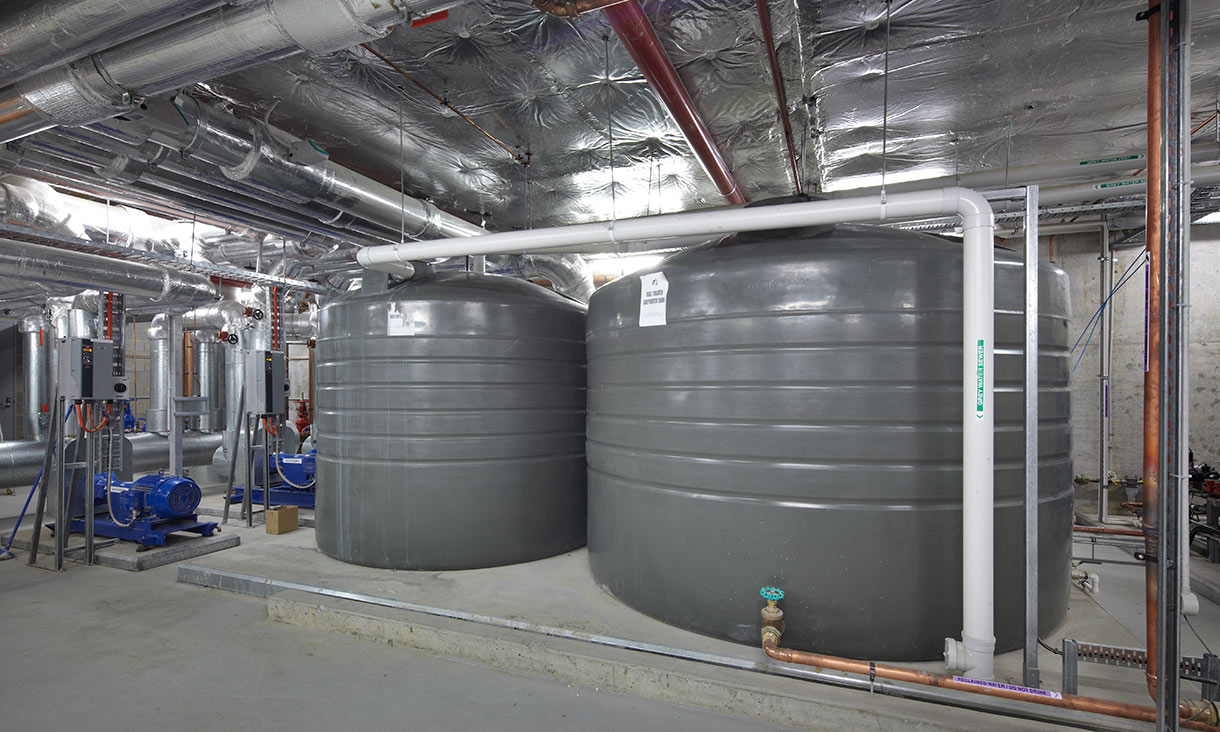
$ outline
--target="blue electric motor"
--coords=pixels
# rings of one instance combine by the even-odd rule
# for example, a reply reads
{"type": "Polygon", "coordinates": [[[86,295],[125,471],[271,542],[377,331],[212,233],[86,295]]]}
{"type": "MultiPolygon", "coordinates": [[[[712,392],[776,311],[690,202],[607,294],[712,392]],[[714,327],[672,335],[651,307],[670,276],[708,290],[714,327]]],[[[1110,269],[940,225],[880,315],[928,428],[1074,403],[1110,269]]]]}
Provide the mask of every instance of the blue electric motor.
{"type": "Polygon", "coordinates": [[[268,459],[268,466],[273,483],[280,478],[281,472],[285,482],[291,487],[306,488],[311,488],[316,478],[316,450],[302,454],[278,453],[270,455],[268,459]]]}
{"type": "MultiPolygon", "coordinates": [[[[199,486],[191,478],[151,474],[131,482],[112,479],[110,490],[110,501],[115,520],[126,523],[136,518],[176,519],[194,516],[202,496],[199,486]]],[[[96,474],[95,479],[95,497],[99,502],[106,500],[106,474],[96,474]]]]}
{"type": "MultiPolygon", "coordinates": [[[[94,475],[94,501],[96,509],[92,518],[96,535],[123,539],[136,542],[145,548],[165,545],[170,534],[177,532],[188,532],[211,537],[219,528],[215,522],[200,522],[196,514],[202,495],[199,486],[190,478],[157,474],[148,475],[133,481],[120,481],[111,474],[108,498],[106,473],[94,475]]],[[[77,532],[85,531],[84,519],[73,519],[70,530],[77,532]]]]}

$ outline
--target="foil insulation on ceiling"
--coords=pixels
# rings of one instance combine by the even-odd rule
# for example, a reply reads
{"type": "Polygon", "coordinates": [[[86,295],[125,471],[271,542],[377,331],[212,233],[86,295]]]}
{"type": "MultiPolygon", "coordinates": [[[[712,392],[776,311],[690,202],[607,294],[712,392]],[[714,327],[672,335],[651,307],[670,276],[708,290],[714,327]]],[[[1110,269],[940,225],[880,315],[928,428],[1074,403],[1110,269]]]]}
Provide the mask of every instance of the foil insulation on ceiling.
{"type": "MultiPolygon", "coordinates": [[[[719,205],[720,199],[664,110],[599,12],[568,20],[541,13],[523,0],[472,3],[450,10],[446,19],[416,28],[401,28],[372,46],[530,161],[524,165],[364,49],[293,58],[236,73],[207,85],[209,91],[327,147],[336,161],[433,200],[440,206],[500,229],[571,223],[719,205]]],[[[1101,156],[1143,147],[1146,26],[1134,18],[1146,3],[1105,0],[1024,3],[911,0],[887,3],[772,0],[770,8],[802,173],[810,188],[830,190],[879,184],[884,134],[887,180],[898,181],[1070,157],[1101,156]]],[[[645,10],[738,179],[751,199],[791,193],[793,185],[753,0],[644,2],[645,10]]],[[[1220,63],[1220,5],[1198,5],[1194,19],[1194,111],[1199,119],[1215,107],[1220,88],[1214,71],[1220,63]]]]}

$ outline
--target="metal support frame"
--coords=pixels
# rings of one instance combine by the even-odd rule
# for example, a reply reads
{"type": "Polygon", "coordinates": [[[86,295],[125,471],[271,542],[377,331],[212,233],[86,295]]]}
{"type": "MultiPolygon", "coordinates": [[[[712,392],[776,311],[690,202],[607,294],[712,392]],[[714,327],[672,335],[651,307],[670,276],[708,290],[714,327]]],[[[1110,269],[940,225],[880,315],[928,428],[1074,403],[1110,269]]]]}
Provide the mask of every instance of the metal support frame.
{"type": "Polygon", "coordinates": [[[1114,259],[1110,243],[1109,225],[1103,221],[1101,232],[1101,241],[1099,283],[1099,306],[1103,308],[1101,315],[1102,327],[1099,343],[1099,423],[1098,506],[1098,524],[1106,524],[1108,511],[1111,417],[1110,413],[1111,351],[1113,324],[1113,309],[1108,300],[1113,289],[1114,259]]]}
{"type": "Polygon", "coordinates": [[[1040,674],[1038,666],[1038,595],[1039,483],[1039,375],[1038,368],[1039,346],[1039,309],[1038,186],[1032,185],[1025,188],[1025,315],[1024,380],[1025,488],[1024,497],[1025,538],[1025,634],[1023,654],[1023,677],[1025,686],[1035,688],[1040,687],[1040,674]]]}
{"type": "MultiPolygon", "coordinates": [[[[242,514],[245,518],[247,527],[253,527],[253,497],[255,493],[257,472],[255,466],[260,466],[262,470],[262,479],[257,488],[261,491],[264,517],[271,506],[271,478],[267,463],[268,456],[272,454],[271,436],[265,428],[261,431],[261,441],[258,437],[260,421],[266,418],[274,418],[277,436],[283,427],[283,418],[278,415],[261,413],[245,412],[245,438],[246,442],[245,469],[246,476],[245,487],[242,496],[242,514]]],[[[230,488],[227,492],[225,512],[227,513],[227,502],[232,495],[231,480],[230,488]]]]}
{"type": "Polygon", "coordinates": [[[1186,455],[1188,437],[1187,412],[1186,337],[1190,187],[1189,70],[1190,32],[1189,0],[1162,0],[1160,7],[1161,57],[1162,156],[1160,170],[1151,172],[1161,177],[1161,268],[1160,319],[1161,331],[1159,380],[1161,392],[1159,418],[1161,437],[1157,475],[1163,492],[1153,521],[1160,540],[1157,561],[1157,628],[1156,689],[1157,731],[1173,732],[1179,729],[1180,665],[1181,542],[1180,499],[1189,479],[1186,455]]]}

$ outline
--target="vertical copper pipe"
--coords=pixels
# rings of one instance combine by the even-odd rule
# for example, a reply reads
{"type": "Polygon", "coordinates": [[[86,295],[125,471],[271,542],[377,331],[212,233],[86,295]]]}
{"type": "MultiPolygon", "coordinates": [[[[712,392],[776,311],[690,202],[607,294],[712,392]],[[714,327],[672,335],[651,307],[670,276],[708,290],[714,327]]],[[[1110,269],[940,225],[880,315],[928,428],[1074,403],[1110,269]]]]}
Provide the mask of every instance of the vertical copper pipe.
{"type": "Polygon", "coordinates": [[[803,193],[803,185],[796,156],[793,133],[789,117],[785,89],[781,69],[778,61],[767,0],[756,0],[761,30],[766,49],[777,101],[779,115],[782,126],[790,164],[793,174],[796,193],[799,195],[803,193]]]}
{"type": "Polygon", "coordinates": [[[705,123],[699,114],[692,100],[642,8],[636,0],[605,6],[603,13],[651,87],[661,100],[678,126],[697,158],[724,198],[731,204],[744,204],[745,199],[705,123]]]}
{"type": "Polygon", "coordinates": [[[1146,247],[1148,254],[1148,269],[1146,361],[1147,365],[1144,378],[1143,433],[1143,463],[1144,507],[1142,529],[1145,537],[1146,565],[1146,640],[1148,662],[1146,676],[1150,693],[1155,698],[1157,685],[1156,662],[1158,655],[1158,580],[1159,538],[1156,531],[1156,519],[1160,497],[1158,474],[1160,451],[1160,345],[1162,336],[1160,326],[1161,261],[1162,257],[1161,201],[1162,181],[1161,32],[1159,0],[1149,0],[1148,28],[1147,119],[1148,180],[1146,199],[1146,247]]]}

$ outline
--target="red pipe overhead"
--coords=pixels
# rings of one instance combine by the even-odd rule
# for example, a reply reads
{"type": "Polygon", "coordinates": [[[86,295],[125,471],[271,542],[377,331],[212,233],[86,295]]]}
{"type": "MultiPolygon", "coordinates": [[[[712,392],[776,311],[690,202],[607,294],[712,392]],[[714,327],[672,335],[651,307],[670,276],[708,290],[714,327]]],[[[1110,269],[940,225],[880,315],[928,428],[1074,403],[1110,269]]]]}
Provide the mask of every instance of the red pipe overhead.
{"type": "Polygon", "coordinates": [[[743,204],[746,200],[670,60],[646,15],[637,0],[630,0],[602,8],[603,12],[642,73],[668,110],[700,162],[720,193],[731,204],[743,204]]]}

